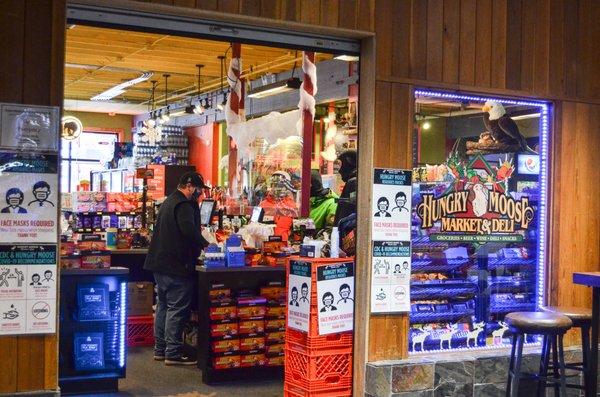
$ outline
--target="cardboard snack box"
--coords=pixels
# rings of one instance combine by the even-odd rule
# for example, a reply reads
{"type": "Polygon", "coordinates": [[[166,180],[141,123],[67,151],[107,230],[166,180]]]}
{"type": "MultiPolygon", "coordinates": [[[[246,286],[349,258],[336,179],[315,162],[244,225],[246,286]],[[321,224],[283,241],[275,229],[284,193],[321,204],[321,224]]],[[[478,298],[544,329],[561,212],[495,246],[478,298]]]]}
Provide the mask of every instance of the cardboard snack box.
{"type": "Polygon", "coordinates": [[[154,291],[154,284],[151,282],[129,282],[127,285],[128,292],[127,303],[127,312],[129,316],[143,316],[152,315],[153,311],[154,291]]]}
{"type": "Polygon", "coordinates": [[[267,345],[268,344],[274,344],[285,343],[285,331],[280,331],[276,332],[270,332],[266,334],[267,345]]]}
{"type": "Polygon", "coordinates": [[[266,331],[270,332],[273,331],[285,331],[286,326],[286,322],[285,319],[272,319],[270,320],[266,320],[265,323],[265,327],[266,331]]]}
{"type": "Polygon", "coordinates": [[[266,355],[277,355],[282,354],[284,353],[285,345],[284,343],[277,343],[275,344],[267,345],[265,351],[266,355]]]}
{"type": "Polygon", "coordinates": [[[269,300],[274,300],[278,301],[286,299],[286,289],[284,284],[280,282],[272,282],[267,286],[260,288],[260,295],[265,298],[269,300]]]}
{"type": "Polygon", "coordinates": [[[211,343],[212,352],[217,353],[236,352],[240,350],[240,340],[237,338],[231,338],[233,339],[228,339],[213,341],[211,343]]]}
{"type": "Polygon", "coordinates": [[[241,306],[243,307],[238,306],[237,310],[238,316],[241,320],[260,319],[264,318],[267,311],[266,306],[241,306]]]}
{"type": "Polygon", "coordinates": [[[256,354],[250,354],[242,355],[241,358],[241,367],[245,367],[264,366],[266,363],[266,357],[264,353],[260,353],[256,354]]]}
{"type": "Polygon", "coordinates": [[[224,286],[226,285],[223,284],[212,284],[209,290],[209,300],[213,301],[214,300],[219,300],[225,298],[230,298],[231,296],[231,289],[224,286]]]}
{"type": "Polygon", "coordinates": [[[267,357],[267,360],[265,364],[266,365],[270,367],[277,367],[285,364],[285,355],[281,354],[283,355],[277,356],[267,357]]]}
{"type": "Polygon", "coordinates": [[[222,369],[239,368],[241,365],[241,357],[238,355],[225,355],[227,356],[213,357],[213,369],[222,369]]]}
{"type": "Polygon", "coordinates": [[[111,256],[110,251],[81,251],[81,263],[80,267],[83,269],[99,269],[110,268],[111,262],[111,256]]]}
{"type": "Polygon", "coordinates": [[[240,338],[240,350],[245,352],[249,351],[253,351],[264,350],[265,346],[265,336],[259,337],[246,337],[240,338]]]}
{"type": "Polygon", "coordinates": [[[286,306],[281,306],[277,305],[279,306],[267,306],[265,315],[267,319],[285,319],[286,313],[286,306]]]}
{"type": "Polygon", "coordinates": [[[222,306],[218,306],[212,307],[209,308],[209,316],[211,321],[219,321],[237,319],[237,307],[230,305],[222,306]]]}
{"type": "Polygon", "coordinates": [[[264,333],[264,324],[265,326],[264,320],[249,320],[245,321],[239,321],[239,335],[260,335],[264,333]]]}
{"type": "Polygon", "coordinates": [[[210,333],[212,338],[225,338],[229,337],[230,338],[238,335],[238,322],[226,322],[224,323],[210,324],[210,333]]]}

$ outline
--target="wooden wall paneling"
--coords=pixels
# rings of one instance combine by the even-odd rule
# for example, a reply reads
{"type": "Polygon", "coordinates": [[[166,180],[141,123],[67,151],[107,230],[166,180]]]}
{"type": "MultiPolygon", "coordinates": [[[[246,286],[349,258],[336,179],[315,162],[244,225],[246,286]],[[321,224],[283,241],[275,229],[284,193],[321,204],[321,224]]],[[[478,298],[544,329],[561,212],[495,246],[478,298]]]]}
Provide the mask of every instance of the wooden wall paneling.
{"type": "Polygon", "coordinates": [[[566,96],[575,97],[577,94],[577,63],[579,22],[578,17],[578,6],[577,2],[571,1],[564,1],[564,35],[563,39],[564,57],[564,93],[566,96]]]}
{"type": "Polygon", "coordinates": [[[300,22],[315,25],[319,24],[320,20],[320,0],[301,0],[300,7],[300,22]]]}
{"type": "Polygon", "coordinates": [[[565,88],[565,45],[564,36],[565,32],[564,19],[564,0],[559,0],[550,2],[549,15],[550,24],[549,39],[549,52],[548,56],[549,60],[548,73],[548,88],[549,92],[555,95],[560,95],[564,94],[565,88]]]}
{"type": "Polygon", "coordinates": [[[522,7],[521,16],[521,74],[520,89],[525,91],[532,92],[534,85],[534,61],[533,57],[536,38],[535,35],[535,20],[536,10],[531,1],[527,1],[525,6],[522,7]]]}
{"type": "Polygon", "coordinates": [[[459,84],[475,85],[475,44],[477,40],[476,33],[477,20],[476,19],[476,0],[461,0],[460,7],[460,30],[459,53],[459,84]]]}
{"type": "Polygon", "coordinates": [[[239,0],[218,0],[218,4],[217,8],[220,12],[236,14],[239,13],[239,0]]]}
{"type": "Polygon", "coordinates": [[[406,358],[408,349],[408,338],[405,331],[409,328],[409,322],[408,315],[404,314],[402,315],[383,315],[371,316],[371,320],[369,326],[369,333],[371,336],[369,339],[369,361],[376,361],[406,358]]]}
{"type": "Polygon", "coordinates": [[[340,4],[340,0],[321,0],[320,11],[320,24],[326,26],[337,27],[339,22],[339,11],[340,5],[345,6],[342,4],[340,4]]]}
{"type": "Polygon", "coordinates": [[[218,9],[218,1],[216,0],[196,0],[196,8],[206,10],[213,11],[217,11],[218,9]]]}
{"type": "Polygon", "coordinates": [[[385,82],[377,81],[375,91],[375,129],[374,146],[373,151],[376,155],[373,160],[375,167],[385,167],[389,165],[389,158],[390,148],[389,141],[391,133],[390,126],[391,114],[401,110],[392,104],[391,99],[391,83],[385,82]]]}
{"type": "Polygon", "coordinates": [[[261,16],[261,0],[240,0],[239,5],[239,13],[245,15],[250,16],[254,16],[256,17],[261,16]]]}
{"type": "Polygon", "coordinates": [[[565,101],[562,105],[562,136],[559,149],[554,152],[559,154],[560,172],[555,177],[561,178],[560,189],[554,192],[554,200],[557,205],[561,205],[559,216],[552,224],[561,231],[574,231],[567,233],[560,233],[560,241],[555,234],[552,241],[558,245],[558,268],[555,268],[554,276],[559,280],[556,284],[557,289],[550,293],[557,296],[559,305],[589,307],[591,303],[591,293],[589,288],[572,284],[572,271],[600,271],[600,203],[597,199],[600,195],[600,184],[593,182],[598,180],[597,165],[597,155],[600,150],[600,136],[597,132],[597,126],[600,122],[600,105],[595,105],[565,101]]]}
{"type": "Polygon", "coordinates": [[[17,391],[17,364],[16,360],[18,352],[17,343],[17,337],[2,337],[0,340],[0,357],[7,358],[0,363],[0,373],[2,373],[0,384],[0,393],[4,393],[9,394],[17,391]]]}
{"type": "Polygon", "coordinates": [[[391,74],[395,77],[409,77],[410,61],[410,47],[411,17],[411,2],[406,0],[393,2],[392,17],[392,48],[391,57],[392,61],[391,74]]]}
{"type": "Polygon", "coordinates": [[[300,0],[282,0],[281,5],[281,19],[285,20],[294,21],[300,21],[300,0]]]}
{"type": "MultiPolygon", "coordinates": [[[[357,215],[359,219],[369,219],[372,206],[370,188],[373,180],[374,138],[376,131],[374,123],[376,105],[374,93],[376,89],[375,38],[362,39],[361,46],[360,83],[358,116],[360,132],[358,139],[359,149],[358,154],[358,180],[365,189],[361,189],[358,193],[357,215]]],[[[353,395],[362,397],[365,389],[365,379],[366,363],[368,359],[368,337],[370,312],[369,308],[371,294],[370,289],[371,267],[371,231],[369,222],[357,222],[357,241],[355,278],[362,281],[355,285],[355,306],[360,309],[355,311],[355,320],[353,350],[353,395]]]]}
{"type": "MultiPolygon", "coordinates": [[[[25,3],[20,0],[0,0],[0,6],[3,12],[0,12],[0,45],[2,49],[0,52],[0,65],[8,72],[0,73],[0,101],[9,102],[21,102],[22,98],[23,72],[22,68],[24,36],[24,27],[25,3]]],[[[3,373],[1,366],[6,363],[0,363],[0,373],[3,373]]],[[[4,339],[0,339],[1,344],[4,339]]]]}
{"type": "Polygon", "coordinates": [[[357,7],[358,3],[357,0],[341,0],[339,11],[339,17],[338,26],[342,28],[351,29],[357,29],[357,18],[358,12],[357,7]]]}
{"type": "Polygon", "coordinates": [[[358,0],[357,13],[357,26],[359,30],[367,31],[371,32],[375,30],[375,4],[376,0],[358,0]]]}
{"type": "Polygon", "coordinates": [[[506,58],[505,81],[505,87],[508,89],[518,90],[521,86],[521,49],[522,33],[522,0],[507,0],[506,21],[506,58]]]}
{"type": "Polygon", "coordinates": [[[44,360],[45,354],[44,336],[18,336],[18,347],[16,359],[17,361],[17,391],[27,391],[40,390],[44,389],[45,377],[45,364],[44,360]]]}
{"type": "Polygon", "coordinates": [[[428,2],[421,0],[413,0],[411,10],[410,24],[411,28],[409,41],[410,43],[410,67],[409,72],[410,78],[426,80],[427,76],[427,24],[428,2]]]}
{"type": "Polygon", "coordinates": [[[280,15],[281,6],[282,0],[261,0],[261,7],[260,16],[266,18],[277,19],[280,15]]]}
{"type": "Polygon", "coordinates": [[[540,95],[548,95],[549,53],[550,21],[549,4],[550,2],[546,0],[538,0],[535,6],[535,30],[534,28],[535,42],[533,56],[534,70],[533,68],[534,78],[533,92],[540,95]]]}
{"type": "Polygon", "coordinates": [[[476,40],[475,63],[475,85],[489,88],[491,80],[491,63],[492,41],[492,0],[477,0],[476,17],[477,22],[476,27],[476,40]]]}
{"type": "Polygon", "coordinates": [[[598,23],[600,16],[600,6],[597,0],[579,0],[579,20],[577,66],[577,96],[584,97],[600,97],[600,27],[598,23]]]}
{"type": "Polygon", "coordinates": [[[497,88],[505,89],[506,79],[506,48],[507,50],[506,44],[507,34],[506,30],[507,26],[507,0],[494,0],[492,3],[492,30],[491,73],[490,86],[497,88]]]}
{"type": "MultiPolygon", "coordinates": [[[[562,101],[558,101],[553,104],[551,125],[552,135],[549,144],[550,159],[548,173],[550,183],[548,185],[548,208],[547,212],[549,221],[547,225],[559,224],[561,214],[562,204],[559,199],[561,190],[565,188],[562,177],[561,170],[562,128],[563,117],[562,113],[562,101]]],[[[560,280],[556,275],[559,268],[560,252],[560,241],[561,232],[560,227],[554,227],[550,226],[547,230],[547,254],[546,279],[545,285],[546,289],[545,303],[549,305],[558,306],[558,287],[560,280]]]]}
{"type": "Polygon", "coordinates": [[[154,3],[167,5],[171,5],[175,4],[172,2],[175,0],[150,0],[154,3]]]}
{"type": "Polygon", "coordinates": [[[433,81],[443,81],[443,22],[444,4],[443,0],[427,0],[427,54],[426,79],[433,81]]]}
{"type": "Polygon", "coordinates": [[[376,49],[377,56],[376,58],[377,76],[390,76],[392,71],[393,32],[393,27],[394,17],[392,12],[393,8],[394,0],[377,0],[376,3],[375,13],[377,16],[375,24],[375,32],[377,40],[376,49]]]}
{"type": "Polygon", "coordinates": [[[460,0],[444,0],[443,7],[443,60],[442,64],[443,68],[443,81],[449,83],[458,83],[459,79],[460,39],[460,7],[461,3],[460,0]]]}
{"type": "Polygon", "coordinates": [[[173,0],[173,3],[171,3],[175,6],[191,8],[195,8],[196,6],[196,0],[173,0]]]}
{"type": "Polygon", "coordinates": [[[391,98],[392,109],[390,118],[389,135],[388,145],[390,149],[390,153],[388,166],[394,168],[401,168],[412,169],[412,126],[413,104],[412,91],[409,85],[396,83],[392,85],[391,98]]]}

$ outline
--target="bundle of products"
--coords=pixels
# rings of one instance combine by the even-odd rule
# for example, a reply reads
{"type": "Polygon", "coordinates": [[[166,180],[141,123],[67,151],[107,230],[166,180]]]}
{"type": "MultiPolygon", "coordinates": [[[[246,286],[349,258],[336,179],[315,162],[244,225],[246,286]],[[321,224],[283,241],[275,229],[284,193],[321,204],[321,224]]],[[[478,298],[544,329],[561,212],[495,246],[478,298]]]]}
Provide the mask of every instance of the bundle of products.
{"type": "Polygon", "coordinates": [[[283,350],[285,323],[285,287],[280,283],[272,283],[268,286],[261,288],[260,295],[256,295],[251,291],[234,291],[222,284],[214,284],[209,291],[210,306],[209,310],[212,364],[214,369],[222,369],[243,367],[283,365],[283,350]]]}

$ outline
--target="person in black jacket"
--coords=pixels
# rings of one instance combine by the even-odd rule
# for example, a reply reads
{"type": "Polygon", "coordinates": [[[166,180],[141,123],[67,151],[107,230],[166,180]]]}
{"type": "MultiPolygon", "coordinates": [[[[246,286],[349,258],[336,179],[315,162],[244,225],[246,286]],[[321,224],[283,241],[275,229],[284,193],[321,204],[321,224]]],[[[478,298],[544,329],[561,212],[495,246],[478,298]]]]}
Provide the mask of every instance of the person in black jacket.
{"type": "Polygon", "coordinates": [[[144,266],[145,270],[153,272],[157,288],[157,300],[154,329],[155,339],[154,360],[163,361],[168,365],[196,365],[196,359],[185,355],[182,350],[183,346],[183,329],[189,317],[192,298],[194,276],[197,259],[201,251],[207,244],[200,231],[198,199],[201,190],[206,187],[201,175],[194,172],[188,172],[181,176],[177,190],[167,197],[159,209],[153,234],[144,266]]]}
{"type": "Polygon", "coordinates": [[[338,161],[341,163],[339,173],[345,184],[338,202],[334,223],[335,225],[339,224],[340,220],[356,212],[357,186],[358,188],[357,170],[358,162],[356,150],[349,149],[339,154],[338,161]]]}

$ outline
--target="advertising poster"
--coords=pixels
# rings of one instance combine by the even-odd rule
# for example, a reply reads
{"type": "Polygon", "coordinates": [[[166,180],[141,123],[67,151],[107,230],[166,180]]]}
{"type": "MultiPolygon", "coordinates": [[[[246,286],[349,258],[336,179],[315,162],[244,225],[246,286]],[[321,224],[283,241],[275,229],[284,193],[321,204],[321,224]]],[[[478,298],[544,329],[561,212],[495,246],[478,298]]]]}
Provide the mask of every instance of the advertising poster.
{"type": "Polygon", "coordinates": [[[18,149],[26,151],[58,151],[59,107],[36,106],[15,104],[0,104],[0,124],[1,128],[0,141],[0,146],[5,148],[18,149]]]}
{"type": "Polygon", "coordinates": [[[47,333],[54,333],[56,321],[57,268],[57,250],[55,245],[42,245],[20,246],[0,245],[0,335],[47,333]]]}
{"type": "Polygon", "coordinates": [[[57,243],[57,206],[61,204],[58,194],[57,155],[45,155],[21,154],[5,152],[0,152],[0,243],[57,243]]]}
{"type": "Polygon", "coordinates": [[[347,262],[317,267],[317,287],[319,335],[324,335],[353,330],[354,312],[354,262],[347,262]]]}
{"type": "Polygon", "coordinates": [[[311,279],[311,263],[302,261],[291,261],[288,283],[288,297],[287,301],[288,307],[288,327],[305,332],[309,332],[310,320],[311,279]]]}
{"type": "Polygon", "coordinates": [[[412,193],[412,171],[393,169],[375,169],[372,202],[372,250],[371,293],[371,313],[382,313],[405,312],[410,311],[411,241],[412,193]]]}
{"type": "Polygon", "coordinates": [[[372,274],[372,309],[381,312],[410,311],[410,294],[409,294],[411,270],[411,249],[409,241],[375,241],[373,244],[373,250],[372,255],[373,259],[372,274]]]}

